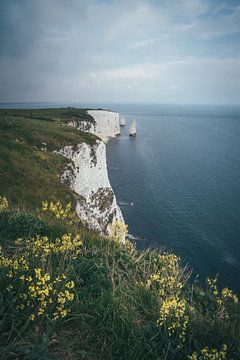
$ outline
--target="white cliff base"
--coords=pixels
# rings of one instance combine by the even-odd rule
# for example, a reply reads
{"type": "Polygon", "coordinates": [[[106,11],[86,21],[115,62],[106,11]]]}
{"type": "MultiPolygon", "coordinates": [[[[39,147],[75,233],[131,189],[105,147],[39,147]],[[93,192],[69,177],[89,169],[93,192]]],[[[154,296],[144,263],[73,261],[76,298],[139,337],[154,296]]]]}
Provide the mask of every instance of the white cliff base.
{"type": "Polygon", "coordinates": [[[80,122],[74,121],[69,122],[68,124],[77,128],[78,130],[85,131],[95,134],[97,136],[105,142],[109,139],[114,137],[120,135],[120,117],[118,112],[114,112],[109,110],[88,110],[87,113],[93,118],[93,122],[86,120],[80,122]]]}
{"type": "MultiPolygon", "coordinates": [[[[77,147],[67,146],[60,150],[59,153],[72,161],[62,176],[62,181],[69,181],[69,186],[77,195],[77,201],[76,212],[83,223],[90,228],[95,230],[107,236],[111,236],[112,224],[117,221],[124,223],[122,213],[116,201],[116,198],[111,187],[108,177],[106,158],[106,149],[105,144],[98,139],[94,145],[89,145],[85,143],[77,145],[77,147]]],[[[123,234],[121,241],[125,241],[125,234],[123,234]]]]}

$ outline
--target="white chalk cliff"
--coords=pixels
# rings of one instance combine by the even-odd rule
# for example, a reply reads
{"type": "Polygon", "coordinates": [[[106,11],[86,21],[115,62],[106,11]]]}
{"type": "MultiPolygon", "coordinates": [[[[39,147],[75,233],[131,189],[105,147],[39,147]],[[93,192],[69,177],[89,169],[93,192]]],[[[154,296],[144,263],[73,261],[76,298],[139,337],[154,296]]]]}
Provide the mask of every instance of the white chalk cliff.
{"type": "Polygon", "coordinates": [[[87,120],[78,122],[74,121],[69,122],[69,125],[77,128],[78,130],[85,131],[92,133],[96,135],[105,142],[109,139],[118,135],[120,135],[120,118],[119,113],[109,110],[88,110],[87,112],[93,119],[93,121],[89,121],[87,120]]]}
{"type": "MultiPolygon", "coordinates": [[[[82,222],[90,228],[96,230],[105,235],[111,235],[111,226],[115,221],[119,220],[124,223],[122,213],[118,205],[108,177],[106,158],[106,146],[102,140],[97,140],[93,146],[85,143],[80,144],[76,147],[70,146],[66,146],[58,152],[71,161],[62,176],[62,181],[68,181],[70,187],[77,195],[77,202],[76,211],[82,222]]],[[[120,133],[119,114],[107,110],[105,115],[103,110],[92,110],[88,112],[94,117],[95,124],[94,133],[104,140],[114,136],[120,133]]],[[[79,124],[75,125],[80,130],[79,124]]],[[[121,241],[125,240],[124,234],[121,241]]],[[[70,125],[74,126],[72,122],[70,125]]]]}

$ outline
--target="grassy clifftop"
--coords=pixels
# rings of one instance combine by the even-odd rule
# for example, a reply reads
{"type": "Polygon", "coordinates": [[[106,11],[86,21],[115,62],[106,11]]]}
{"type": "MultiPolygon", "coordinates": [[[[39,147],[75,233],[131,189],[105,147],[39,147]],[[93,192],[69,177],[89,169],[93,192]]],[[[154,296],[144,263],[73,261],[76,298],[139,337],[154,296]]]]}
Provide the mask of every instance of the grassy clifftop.
{"type": "Polygon", "coordinates": [[[115,239],[104,239],[100,235],[80,228],[69,206],[45,202],[40,210],[29,212],[9,209],[6,199],[2,198],[0,204],[0,359],[38,359],[133,360],[146,359],[193,360],[240,359],[240,308],[237,296],[228,289],[218,289],[216,279],[207,279],[206,288],[200,288],[197,284],[189,282],[189,271],[182,266],[179,258],[173,254],[156,251],[138,251],[131,243],[121,244],[115,239]]]}
{"type": "Polygon", "coordinates": [[[40,201],[47,198],[55,200],[62,199],[74,201],[73,195],[66,184],[62,184],[60,180],[60,176],[68,160],[59,155],[53,154],[53,150],[58,150],[66,145],[76,145],[82,142],[92,144],[96,141],[96,137],[88,133],[78,131],[66,125],[68,121],[74,120],[79,121],[94,121],[83,109],[36,109],[22,110],[14,109],[10,110],[0,109],[0,195],[6,195],[11,204],[21,204],[28,208],[34,208],[40,201]]]}
{"type": "Polygon", "coordinates": [[[36,109],[0,109],[0,116],[21,117],[27,119],[48,120],[46,121],[64,122],[66,123],[72,120],[79,121],[79,122],[83,121],[87,121],[93,123],[94,123],[94,119],[87,113],[87,109],[81,109],[69,107],[67,108],[58,108],[36,109]]]}

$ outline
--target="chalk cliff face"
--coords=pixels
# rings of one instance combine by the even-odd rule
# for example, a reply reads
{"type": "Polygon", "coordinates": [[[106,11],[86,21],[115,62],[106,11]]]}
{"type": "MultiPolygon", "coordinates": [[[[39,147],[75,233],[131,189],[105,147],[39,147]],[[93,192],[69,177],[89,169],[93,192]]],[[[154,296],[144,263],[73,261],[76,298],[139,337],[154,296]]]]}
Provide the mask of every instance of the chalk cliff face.
{"type": "MultiPolygon", "coordinates": [[[[117,220],[124,221],[121,211],[117,204],[115,196],[112,189],[108,178],[106,158],[106,147],[102,140],[97,140],[95,145],[89,145],[85,143],[81,144],[76,147],[66,146],[58,152],[72,161],[62,175],[62,181],[68,181],[70,187],[78,196],[76,210],[79,217],[85,225],[105,235],[111,235],[111,224],[117,220]]],[[[123,235],[122,241],[124,241],[124,237],[123,235]]]]}
{"type": "Polygon", "coordinates": [[[94,121],[91,122],[86,120],[81,122],[73,121],[69,122],[69,126],[73,126],[82,131],[87,131],[92,133],[96,135],[100,138],[105,142],[110,138],[120,135],[120,118],[119,113],[108,110],[87,110],[88,114],[91,115],[94,121]]]}

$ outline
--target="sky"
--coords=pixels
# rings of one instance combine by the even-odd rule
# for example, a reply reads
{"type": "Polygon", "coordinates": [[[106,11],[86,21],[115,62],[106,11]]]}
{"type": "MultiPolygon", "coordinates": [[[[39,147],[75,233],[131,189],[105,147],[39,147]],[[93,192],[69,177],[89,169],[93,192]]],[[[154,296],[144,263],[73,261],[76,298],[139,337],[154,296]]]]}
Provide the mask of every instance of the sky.
{"type": "Polygon", "coordinates": [[[46,101],[55,102],[154,103],[207,104],[233,104],[240,105],[240,0],[77,0],[0,0],[0,102],[29,102],[46,101]]]}

